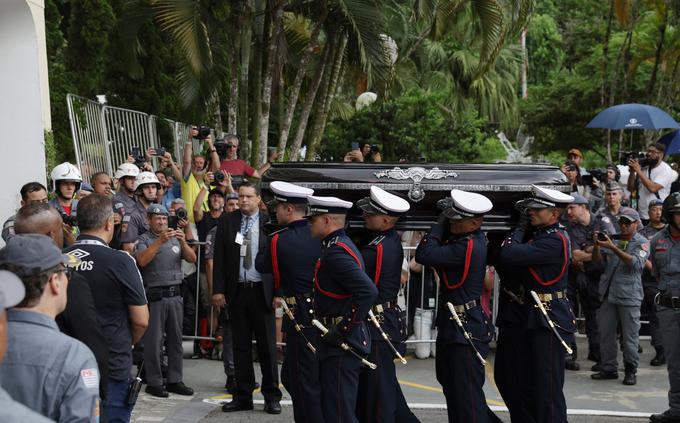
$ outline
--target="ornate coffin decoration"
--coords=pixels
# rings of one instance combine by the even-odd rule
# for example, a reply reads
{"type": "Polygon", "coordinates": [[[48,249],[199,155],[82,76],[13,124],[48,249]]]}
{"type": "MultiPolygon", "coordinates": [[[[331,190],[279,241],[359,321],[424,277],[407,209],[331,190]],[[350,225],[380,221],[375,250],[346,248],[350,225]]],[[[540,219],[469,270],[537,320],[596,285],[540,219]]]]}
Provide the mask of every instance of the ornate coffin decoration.
{"type": "Polygon", "coordinates": [[[383,170],[374,173],[376,178],[384,178],[400,180],[412,180],[413,182],[408,194],[409,199],[414,202],[418,202],[425,198],[425,191],[420,184],[424,180],[438,180],[451,177],[456,178],[459,174],[451,170],[442,170],[437,167],[430,169],[426,169],[422,167],[412,167],[405,169],[398,167],[394,167],[393,169],[383,170]]]}

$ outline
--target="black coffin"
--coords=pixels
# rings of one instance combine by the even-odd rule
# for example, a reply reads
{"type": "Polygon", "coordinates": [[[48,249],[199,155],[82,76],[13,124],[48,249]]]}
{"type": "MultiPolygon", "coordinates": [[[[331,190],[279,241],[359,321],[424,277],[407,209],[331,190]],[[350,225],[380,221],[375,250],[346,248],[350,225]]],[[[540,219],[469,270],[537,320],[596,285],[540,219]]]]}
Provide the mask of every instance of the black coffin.
{"type": "MultiPolygon", "coordinates": [[[[543,165],[485,164],[420,164],[416,165],[385,163],[300,163],[274,164],[262,178],[263,197],[265,201],[271,199],[271,193],[268,188],[270,182],[278,180],[293,183],[314,189],[317,196],[335,196],[354,203],[367,195],[371,186],[377,186],[409,200],[411,207],[409,214],[399,222],[399,229],[426,229],[437,220],[438,211],[436,201],[449,195],[450,190],[454,188],[484,194],[493,202],[495,208],[485,217],[484,230],[494,232],[509,230],[517,220],[517,213],[514,209],[515,202],[529,196],[532,184],[546,186],[566,192],[571,190],[565,178],[557,167],[543,165]]],[[[350,212],[349,227],[359,227],[363,225],[360,211],[355,208],[350,212]]]]}

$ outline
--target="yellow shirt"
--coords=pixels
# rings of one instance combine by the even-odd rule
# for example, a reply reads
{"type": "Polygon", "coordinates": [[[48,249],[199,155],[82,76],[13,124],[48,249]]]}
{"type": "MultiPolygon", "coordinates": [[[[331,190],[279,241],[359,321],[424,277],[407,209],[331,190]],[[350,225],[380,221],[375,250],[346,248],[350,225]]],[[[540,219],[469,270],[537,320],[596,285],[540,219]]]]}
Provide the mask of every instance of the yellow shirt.
{"type": "MultiPolygon", "coordinates": [[[[187,180],[181,179],[181,187],[182,197],[186,204],[188,214],[188,218],[191,223],[195,223],[193,210],[195,201],[200,191],[204,185],[203,181],[198,182],[191,171],[188,176],[187,180]]],[[[208,195],[206,195],[203,205],[203,210],[208,213],[209,210],[208,195]]]]}

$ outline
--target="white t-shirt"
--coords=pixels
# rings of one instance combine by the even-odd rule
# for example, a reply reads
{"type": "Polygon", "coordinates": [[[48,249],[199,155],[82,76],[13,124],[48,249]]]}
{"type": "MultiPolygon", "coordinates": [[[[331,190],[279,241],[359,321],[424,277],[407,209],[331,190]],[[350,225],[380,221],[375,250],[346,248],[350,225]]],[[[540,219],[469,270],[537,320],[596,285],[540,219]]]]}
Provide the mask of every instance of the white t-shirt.
{"type": "MultiPolygon", "coordinates": [[[[663,201],[669,194],[671,184],[677,179],[678,175],[667,163],[662,161],[659,165],[651,169],[651,174],[648,166],[643,168],[640,170],[654,182],[663,186],[657,193],[659,196],[658,198],[663,201]]],[[[641,218],[645,220],[649,219],[648,210],[648,206],[651,201],[652,200],[657,198],[656,194],[651,192],[640,182],[639,187],[638,211],[641,218]]]]}

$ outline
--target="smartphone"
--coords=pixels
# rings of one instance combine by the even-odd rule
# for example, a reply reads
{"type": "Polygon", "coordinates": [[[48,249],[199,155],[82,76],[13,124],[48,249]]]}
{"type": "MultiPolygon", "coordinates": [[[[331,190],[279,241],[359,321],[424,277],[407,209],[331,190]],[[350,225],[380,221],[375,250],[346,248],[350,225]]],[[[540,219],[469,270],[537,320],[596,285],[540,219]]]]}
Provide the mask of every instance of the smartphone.
{"type": "Polygon", "coordinates": [[[359,143],[357,142],[352,142],[351,145],[352,150],[359,150],[359,143]]]}
{"type": "Polygon", "coordinates": [[[176,230],[178,229],[178,225],[179,219],[177,216],[168,216],[168,227],[171,229],[176,230]]]}
{"type": "Polygon", "coordinates": [[[165,148],[161,147],[154,149],[154,156],[159,157],[164,157],[166,152],[165,148]]]}

